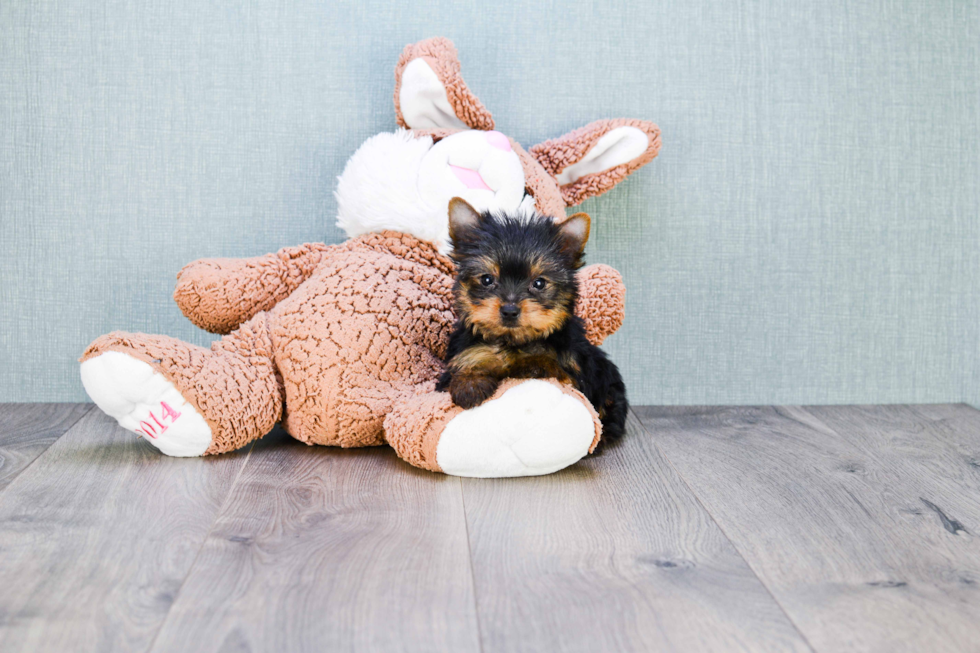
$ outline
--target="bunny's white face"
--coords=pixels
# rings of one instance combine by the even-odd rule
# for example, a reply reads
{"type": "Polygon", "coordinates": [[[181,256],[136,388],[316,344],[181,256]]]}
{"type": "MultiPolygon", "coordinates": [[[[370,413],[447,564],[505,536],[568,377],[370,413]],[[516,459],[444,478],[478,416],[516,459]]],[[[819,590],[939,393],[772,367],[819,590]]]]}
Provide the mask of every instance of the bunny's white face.
{"type": "Polygon", "coordinates": [[[461,197],[478,210],[499,210],[513,212],[523,201],[525,193],[525,175],[520,161],[506,136],[496,131],[484,131],[468,130],[447,137],[435,144],[423,159],[419,173],[419,190],[425,200],[432,206],[447,207],[451,197],[461,197]]]}
{"type": "Polygon", "coordinates": [[[525,195],[525,174],[520,160],[506,137],[500,132],[469,130],[451,135],[434,144],[430,136],[419,136],[407,131],[377,135],[367,140],[352,156],[339,179],[336,195],[338,202],[338,224],[350,237],[387,229],[408,233],[435,244],[443,254],[450,250],[448,230],[448,203],[454,197],[462,197],[476,209],[531,213],[534,209],[533,198],[525,195]]]}

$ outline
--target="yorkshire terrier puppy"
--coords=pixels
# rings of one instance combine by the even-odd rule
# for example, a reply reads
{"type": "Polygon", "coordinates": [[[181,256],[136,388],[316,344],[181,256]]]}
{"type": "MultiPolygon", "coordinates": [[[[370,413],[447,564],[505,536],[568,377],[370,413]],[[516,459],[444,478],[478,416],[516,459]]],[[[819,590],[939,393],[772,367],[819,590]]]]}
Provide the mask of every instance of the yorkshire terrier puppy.
{"type": "Polygon", "coordinates": [[[455,404],[467,409],[479,405],[494,394],[502,378],[552,378],[571,384],[584,394],[599,414],[603,428],[603,442],[623,434],[628,407],[625,387],[617,368],[600,349],[586,339],[584,324],[574,313],[578,292],[576,270],[583,265],[583,253],[590,231],[590,217],[584,213],[575,214],[560,225],[541,215],[531,219],[478,212],[461,198],[454,198],[449,205],[450,234],[457,271],[454,292],[458,321],[449,342],[445,371],[436,388],[449,391],[455,404]]]}

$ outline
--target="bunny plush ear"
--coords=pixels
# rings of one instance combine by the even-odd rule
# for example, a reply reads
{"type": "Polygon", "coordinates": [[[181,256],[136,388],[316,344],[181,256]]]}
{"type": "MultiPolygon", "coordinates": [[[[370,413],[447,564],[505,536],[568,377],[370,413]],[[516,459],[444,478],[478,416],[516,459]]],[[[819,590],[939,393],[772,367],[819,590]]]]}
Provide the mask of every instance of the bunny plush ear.
{"type": "Polygon", "coordinates": [[[574,206],[588,198],[605,193],[637,169],[652,160],[658,153],[660,146],[660,131],[657,125],[646,121],[626,119],[596,121],[558,138],[541,143],[530,148],[529,152],[557,182],[567,206],[574,206]]]}
{"type": "Polygon", "coordinates": [[[493,130],[494,123],[490,113],[468,89],[460,73],[460,65],[455,47],[449,39],[437,37],[406,46],[396,67],[396,81],[394,97],[397,123],[402,127],[410,129],[466,129],[493,130]]]}

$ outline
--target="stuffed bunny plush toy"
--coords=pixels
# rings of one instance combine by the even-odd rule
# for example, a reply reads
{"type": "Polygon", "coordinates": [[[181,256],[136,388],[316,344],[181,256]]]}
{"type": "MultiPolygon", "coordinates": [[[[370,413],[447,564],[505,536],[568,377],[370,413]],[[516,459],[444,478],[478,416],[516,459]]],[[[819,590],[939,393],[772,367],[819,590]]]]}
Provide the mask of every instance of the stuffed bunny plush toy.
{"type": "MultiPolygon", "coordinates": [[[[543,214],[564,221],[566,207],[608,190],[658,153],[659,129],[651,123],[635,120],[603,120],[526,150],[496,130],[490,114],[463,84],[455,49],[447,39],[434,38],[406,47],[396,68],[395,108],[400,131],[373,136],[353,154],[338,182],[338,222],[350,239],[338,245],[307,244],[248,259],[202,259],[179,272],[174,300],[195,325],[226,336],[204,349],[167,336],[112,332],[93,341],[81,358],[81,378],[88,394],[102,410],[169,456],[201,456],[232,451],[269,432],[278,421],[290,435],[309,444],[355,447],[388,444],[407,462],[420,468],[462,476],[497,477],[548,474],[575,463],[595,447],[601,435],[596,411],[577,390],[550,380],[508,380],[483,405],[465,411],[453,405],[448,394],[434,392],[454,320],[447,206],[458,195],[478,209],[543,214]]],[[[624,290],[619,274],[607,266],[595,265],[580,269],[581,296],[575,312],[585,320],[589,338],[597,344],[619,327],[624,315],[624,290]]]]}

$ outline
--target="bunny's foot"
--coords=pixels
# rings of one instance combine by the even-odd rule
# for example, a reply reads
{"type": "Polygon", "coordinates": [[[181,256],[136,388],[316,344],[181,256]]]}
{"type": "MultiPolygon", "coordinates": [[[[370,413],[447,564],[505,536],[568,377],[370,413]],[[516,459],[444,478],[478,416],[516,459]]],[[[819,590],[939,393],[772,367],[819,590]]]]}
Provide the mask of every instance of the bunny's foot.
{"type": "Polygon", "coordinates": [[[429,393],[420,395],[399,406],[387,418],[385,424],[386,437],[402,458],[416,466],[457,476],[488,478],[530,476],[549,474],[574,464],[592,450],[598,442],[601,429],[597,415],[584,397],[574,389],[550,380],[509,380],[501,385],[494,397],[477,407],[465,411],[453,405],[447,393],[429,393]]]}
{"type": "Polygon", "coordinates": [[[107,351],[81,363],[81,378],[86,391],[99,408],[112,417],[124,428],[141,435],[152,445],[167,455],[179,457],[202,456],[211,445],[212,436],[210,427],[195,407],[185,399],[171,382],[149,364],[121,351],[107,351]]]}
{"type": "Polygon", "coordinates": [[[264,313],[260,313],[231,334],[212,344],[210,349],[195,346],[167,336],[115,332],[102,336],[89,345],[81,360],[81,376],[86,390],[97,405],[125,428],[142,435],[162,452],[172,456],[200,456],[234,451],[270,431],[282,415],[283,393],[271,356],[272,348],[264,313]]]}

